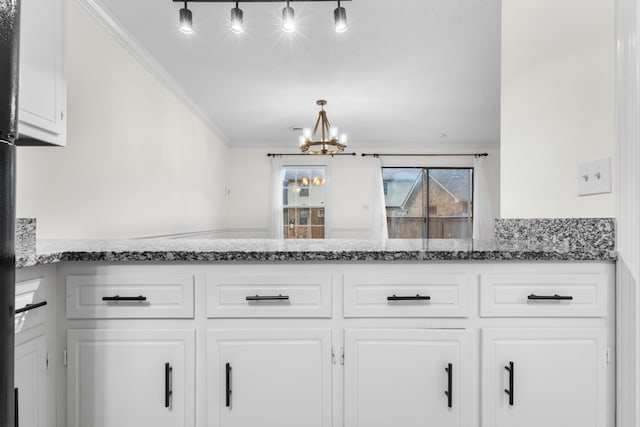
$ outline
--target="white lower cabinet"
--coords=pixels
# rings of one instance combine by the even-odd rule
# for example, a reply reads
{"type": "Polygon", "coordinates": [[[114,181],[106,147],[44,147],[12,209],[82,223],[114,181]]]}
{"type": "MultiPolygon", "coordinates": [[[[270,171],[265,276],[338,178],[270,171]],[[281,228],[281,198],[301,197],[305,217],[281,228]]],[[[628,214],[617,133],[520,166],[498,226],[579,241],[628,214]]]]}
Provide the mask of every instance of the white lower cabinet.
{"type": "Polygon", "coordinates": [[[232,330],[208,330],[207,335],[207,392],[208,427],[332,427],[331,412],[331,329],[264,329],[246,330],[236,329],[232,330]]]}
{"type": "Polygon", "coordinates": [[[18,407],[18,426],[23,427],[45,427],[54,423],[47,423],[47,394],[46,339],[44,335],[40,335],[15,347],[15,372],[14,377],[18,407]]]}
{"type": "Polygon", "coordinates": [[[70,329],[67,336],[68,340],[68,426],[79,427],[135,427],[142,426],[165,427],[193,427],[195,411],[195,330],[82,330],[70,329]]]}
{"type": "Polygon", "coordinates": [[[414,427],[435,426],[440,427],[469,426],[469,374],[470,362],[468,344],[468,332],[461,330],[346,329],[345,337],[345,427],[387,427],[391,426],[414,427]]]}
{"type": "Polygon", "coordinates": [[[606,329],[572,328],[562,329],[524,328],[506,329],[484,329],[482,343],[482,427],[606,427],[606,395],[607,391],[606,370],[607,366],[606,329]]]}

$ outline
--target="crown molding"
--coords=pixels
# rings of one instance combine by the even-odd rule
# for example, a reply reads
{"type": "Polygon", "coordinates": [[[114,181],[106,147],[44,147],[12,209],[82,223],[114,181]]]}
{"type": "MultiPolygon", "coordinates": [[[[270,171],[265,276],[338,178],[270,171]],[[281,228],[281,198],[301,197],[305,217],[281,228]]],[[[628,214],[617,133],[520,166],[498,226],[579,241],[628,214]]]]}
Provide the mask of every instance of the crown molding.
{"type": "Polygon", "coordinates": [[[141,64],[152,75],[167,89],[171,92],[197,117],[214,133],[218,136],[225,145],[230,146],[229,139],[220,128],[203,109],[198,106],[182,87],[158,61],[153,57],[149,51],[145,48],[113,18],[107,14],[95,0],[75,0],[82,6],[141,64]]]}

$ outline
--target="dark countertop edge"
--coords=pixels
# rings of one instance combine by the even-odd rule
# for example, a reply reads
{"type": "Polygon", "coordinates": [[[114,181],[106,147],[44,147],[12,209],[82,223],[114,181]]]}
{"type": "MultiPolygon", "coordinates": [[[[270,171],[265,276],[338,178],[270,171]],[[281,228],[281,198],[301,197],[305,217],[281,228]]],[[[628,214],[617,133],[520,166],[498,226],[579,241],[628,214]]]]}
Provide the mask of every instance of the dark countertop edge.
{"type": "Polygon", "coordinates": [[[591,251],[491,251],[398,251],[394,252],[358,251],[328,252],[251,252],[233,251],[229,252],[199,251],[131,251],[121,252],[107,251],[85,252],[57,252],[16,257],[16,268],[22,268],[64,262],[227,262],[231,261],[274,262],[323,261],[339,262],[362,261],[423,261],[427,262],[448,261],[615,261],[619,258],[617,252],[605,250],[591,251]]]}

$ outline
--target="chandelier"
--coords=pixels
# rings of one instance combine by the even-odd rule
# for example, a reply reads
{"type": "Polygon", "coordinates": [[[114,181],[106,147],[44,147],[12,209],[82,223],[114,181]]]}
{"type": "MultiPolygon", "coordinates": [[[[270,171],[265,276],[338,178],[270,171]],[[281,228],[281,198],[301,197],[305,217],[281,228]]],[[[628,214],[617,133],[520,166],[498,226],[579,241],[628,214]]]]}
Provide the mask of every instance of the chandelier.
{"type": "MultiPolygon", "coordinates": [[[[231,9],[230,24],[230,28],[233,33],[239,34],[244,32],[244,15],[243,10],[239,8],[239,3],[272,2],[285,2],[286,5],[282,11],[282,28],[284,32],[290,33],[296,30],[294,9],[289,4],[294,0],[172,0],[175,2],[184,3],[184,7],[179,10],[179,28],[182,33],[191,35],[194,31],[193,18],[193,13],[188,7],[188,2],[197,3],[235,3],[235,7],[231,9]]],[[[334,28],[337,33],[342,33],[348,30],[346,9],[341,5],[341,1],[352,1],[350,0],[337,0],[337,8],[334,11],[334,28]]],[[[335,2],[336,0],[295,0],[298,1],[311,1],[315,2],[322,1],[335,2]]]]}
{"type": "Polygon", "coordinates": [[[321,107],[313,132],[310,128],[304,128],[303,133],[299,138],[299,143],[301,151],[308,154],[316,154],[331,155],[344,151],[347,145],[347,134],[339,134],[339,130],[336,126],[331,126],[323,107],[327,104],[327,100],[319,100],[315,103],[321,107]]]}

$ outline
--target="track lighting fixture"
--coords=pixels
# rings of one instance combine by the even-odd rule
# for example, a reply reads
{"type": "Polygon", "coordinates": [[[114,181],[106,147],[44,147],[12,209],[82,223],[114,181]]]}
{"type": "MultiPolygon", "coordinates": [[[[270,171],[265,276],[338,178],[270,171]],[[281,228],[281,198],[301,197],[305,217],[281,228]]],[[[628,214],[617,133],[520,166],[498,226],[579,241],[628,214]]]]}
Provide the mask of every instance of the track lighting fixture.
{"type": "Polygon", "coordinates": [[[192,12],[188,9],[187,5],[187,1],[184,1],[184,8],[181,8],[179,12],[180,27],[180,31],[185,34],[193,34],[193,25],[192,12]]]}
{"type": "Polygon", "coordinates": [[[230,18],[232,32],[238,34],[243,32],[243,12],[238,6],[238,2],[236,2],[236,6],[231,10],[231,20],[230,18]]]}
{"type": "Polygon", "coordinates": [[[283,24],[282,29],[286,32],[291,32],[295,31],[295,26],[294,9],[289,6],[289,0],[287,0],[287,4],[285,8],[284,8],[282,12],[283,20],[283,24]]]}
{"type": "Polygon", "coordinates": [[[346,9],[340,5],[342,1],[338,0],[338,7],[334,10],[335,28],[336,33],[342,33],[347,31],[348,27],[347,22],[346,9]]]}
{"type": "MultiPolygon", "coordinates": [[[[237,34],[244,32],[243,17],[243,10],[239,8],[239,3],[243,1],[253,3],[285,2],[286,6],[282,10],[282,30],[289,33],[296,31],[295,14],[294,10],[290,5],[291,0],[173,0],[173,2],[184,3],[184,7],[180,9],[179,13],[180,23],[180,31],[186,34],[193,34],[193,18],[191,10],[188,9],[188,1],[202,3],[235,3],[235,7],[231,8],[230,21],[230,27],[232,32],[237,34]]],[[[337,8],[334,11],[335,31],[339,33],[347,31],[347,17],[345,8],[341,6],[341,2],[350,0],[337,0],[337,8]]],[[[294,0],[311,2],[328,1],[335,2],[336,0],[294,0]]]]}

